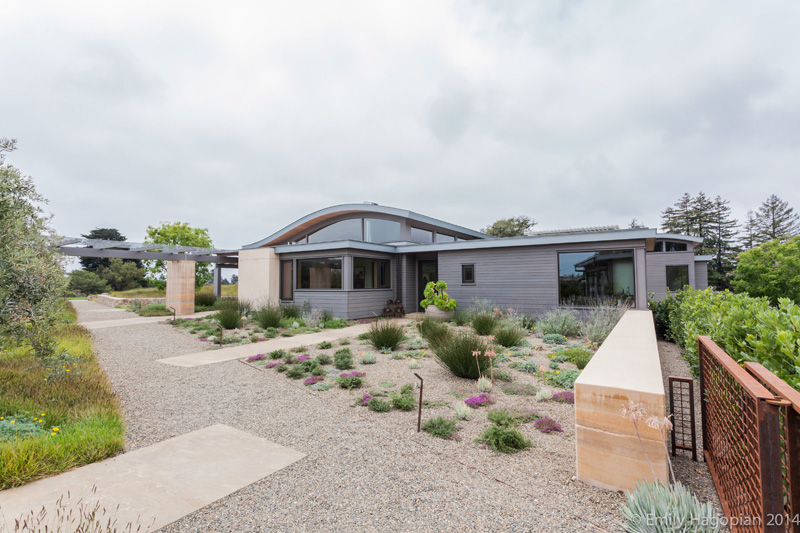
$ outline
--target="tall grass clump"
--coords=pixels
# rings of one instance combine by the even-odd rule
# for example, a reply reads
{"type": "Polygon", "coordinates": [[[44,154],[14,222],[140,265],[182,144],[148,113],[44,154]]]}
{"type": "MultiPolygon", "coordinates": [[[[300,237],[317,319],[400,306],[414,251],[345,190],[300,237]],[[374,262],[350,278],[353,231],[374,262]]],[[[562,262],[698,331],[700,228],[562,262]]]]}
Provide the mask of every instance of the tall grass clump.
{"type": "Polygon", "coordinates": [[[236,297],[223,297],[216,301],[215,307],[218,311],[233,310],[237,311],[240,317],[243,316],[248,316],[252,310],[252,306],[249,301],[240,300],[236,297]]]}
{"type": "Polygon", "coordinates": [[[588,311],[581,320],[580,335],[596,346],[602,344],[611,332],[627,309],[627,306],[619,306],[617,307],[605,306],[595,307],[588,311]]]}
{"type": "Polygon", "coordinates": [[[449,338],[450,334],[450,329],[446,323],[426,318],[417,325],[417,328],[420,334],[431,346],[443,342],[449,338]]]}
{"type": "Polygon", "coordinates": [[[215,318],[224,329],[234,329],[242,327],[243,323],[241,314],[238,309],[222,309],[215,314],[215,318]]]}
{"type": "Polygon", "coordinates": [[[453,321],[456,326],[462,326],[467,325],[470,321],[471,316],[469,312],[462,309],[456,309],[456,310],[453,316],[453,321]]]}
{"type": "Polygon", "coordinates": [[[514,324],[507,324],[501,326],[495,330],[495,342],[506,348],[510,348],[519,345],[525,336],[525,330],[514,324]]]}
{"type": "Polygon", "coordinates": [[[283,317],[291,319],[296,319],[301,317],[303,313],[302,307],[292,303],[290,304],[283,304],[282,309],[283,317]]]}
{"type": "Polygon", "coordinates": [[[539,335],[558,334],[568,337],[575,337],[581,335],[581,322],[576,311],[569,309],[556,309],[546,313],[537,321],[536,330],[539,335]]]}
{"type": "Polygon", "coordinates": [[[478,335],[491,335],[498,325],[499,319],[491,313],[485,312],[478,312],[472,315],[471,324],[478,335]]]}
{"type": "Polygon", "coordinates": [[[195,305],[205,307],[213,307],[217,301],[217,297],[211,292],[197,292],[195,295],[195,305]]]}
{"type": "Polygon", "coordinates": [[[272,302],[268,302],[254,311],[252,315],[253,320],[262,328],[278,328],[281,326],[282,312],[280,305],[272,302]]]}
{"type": "Polygon", "coordinates": [[[404,331],[402,326],[392,320],[380,319],[371,323],[367,339],[376,349],[385,349],[395,350],[404,339],[404,331]]]}
{"type": "Polygon", "coordinates": [[[491,359],[485,355],[486,346],[482,340],[470,332],[460,331],[449,336],[447,340],[431,345],[438,363],[449,370],[458,377],[476,380],[489,370],[491,366],[491,359]],[[478,356],[473,355],[474,352],[479,352],[478,356]]]}

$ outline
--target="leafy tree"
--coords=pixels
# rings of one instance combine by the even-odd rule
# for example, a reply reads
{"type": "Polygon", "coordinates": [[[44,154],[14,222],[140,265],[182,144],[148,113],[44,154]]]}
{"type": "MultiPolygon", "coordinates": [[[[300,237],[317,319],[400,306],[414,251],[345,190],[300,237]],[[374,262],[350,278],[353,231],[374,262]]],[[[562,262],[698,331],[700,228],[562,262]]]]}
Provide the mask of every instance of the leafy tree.
{"type": "Polygon", "coordinates": [[[800,227],[798,214],[794,213],[794,209],[789,207],[787,202],[782,200],[773,194],[766,200],[760,206],[756,215],[758,231],[757,234],[757,240],[759,244],[776,239],[782,239],[788,236],[795,235],[800,231],[800,227]]]}
{"type": "Polygon", "coordinates": [[[238,284],[238,275],[236,274],[231,275],[230,284],[238,284]]]}
{"type": "Polygon", "coordinates": [[[97,273],[86,270],[74,270],[69,275],[69,280],[68,289],[77,293],[86,295],[101,294],[108,291],[110,288],[106,280],[102,279],[97,273]]]}
{"type": "MultiPolygon", "coordinates": [[[[125,241],[126,237],[120,233],[116,228],[95,228],[87,234],[82,234],[82,237],[89,239],[107,240],[116,241],[125,241]]],[[[84,270],[96,272],[99,267],[109,268],[109,258],[80,257],[79,261],[84,270]]]]}
{"type": "Polygon", "coordinates": [[[800,236],[794,236],[783,242],[776,239],[741,253],[735,270],[732,285],[737,291],[746,292],[751,296],[756,297],[764,296],[768,298],[772,305],[777,305],[779,298],[787,297],[796,302],[800,302],[800,236]]]}
{"type": "Polygon", "coordinates": [[[110,258],[108,268],[102,267],[98,268],[97,275],[109,284],[113,290],[122,291],[133,289],[145,285],[145,269],[139,267],[132,261],[124,261],[119,258],[110,258]]]}
{"type": "Polygon", "coordinates": [[[526,216],[518,216],[505,219],[499,219],[486,228],[480,230],[485,234],[496,237],[513,237],[524,236],[528,230],[537,224],[537,221],[526,216]]]}
{"type": "Polygon", "coordinates": [[[67,281],[64,271],[64,258],[51,247],[57,243],[57,239],[49,224],[51,218],[44,215],[39,205],[47,201],[36,191],[32,178],[23,176],[17,168],[5,163],[5,154],[15,150],[16,141],[3,138],[0,142],[0,343],[7,345],[28,343],[37,356],[45,357],[53,354],[57,345],[52,334],[63,304],[61,300],[67,281]]]}
{"type": "MultiPolygon", "coordinates": [[[[173,223],[162,223],[159,227],[148,226],[146,233],[145,243],[199,247],[204,248],[212,248],[213,244],[207,229],[190,227],[188,223],[175,222],[173,223]]],[[[162,290],[166,285],[166,261],[160,260],[147,261],[147,279],[154,285],[162,290]]],[[[213,273],[208,263],[196,263],[195,278],[195,285],[198,289],[213,280],[213,273]]]]}

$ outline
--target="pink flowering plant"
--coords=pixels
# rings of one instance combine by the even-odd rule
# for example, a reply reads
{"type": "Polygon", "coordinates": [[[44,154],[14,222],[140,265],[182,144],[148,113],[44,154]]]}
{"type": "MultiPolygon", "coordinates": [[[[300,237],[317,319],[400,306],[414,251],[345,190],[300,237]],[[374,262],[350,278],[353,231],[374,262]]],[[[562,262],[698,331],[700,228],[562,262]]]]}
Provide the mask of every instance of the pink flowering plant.
{"type": "Polygon", "coordinates": [[[495,404],[495,399],[487,393],[482,393],[480,395],[468,398],[464,401],[467,405],[473,408],[477,408],[486,405],[495,404]]]}

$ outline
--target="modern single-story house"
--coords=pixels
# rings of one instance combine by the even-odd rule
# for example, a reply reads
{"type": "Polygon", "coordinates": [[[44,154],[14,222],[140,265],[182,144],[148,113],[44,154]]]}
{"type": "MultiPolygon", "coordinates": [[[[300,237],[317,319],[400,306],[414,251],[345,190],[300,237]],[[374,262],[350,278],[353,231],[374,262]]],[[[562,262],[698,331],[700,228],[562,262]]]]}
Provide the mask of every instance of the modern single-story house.
{"type": "Polygon", "coordinates": [[[711,257],[694,255],[694,249],[702,240],[690,236],[657,233],[655,229],[592,228],[540,233],[516,238],[498,238],[410,211],[368,203],[331,206],[303,217],[258,242],[246,245],[238,253],[239,298],[256,302],[277,301],[330,309],[339,317],[358,318],[379,315],[389,299],[401,299],[407,312],[417,311],[427,281],[444,280],[448,285],[448,292],[462,307],[468,307],[477,299],[485,299],[504,309],[509,307],[522,312],[535,312],[564,305],[589,307],[603,301],[626,302],[635,308],[646,309],[649,292],[661,300],[668,289],[677,290],[686,284],[699,289],[707,288],[707,265],[711,257]]]}

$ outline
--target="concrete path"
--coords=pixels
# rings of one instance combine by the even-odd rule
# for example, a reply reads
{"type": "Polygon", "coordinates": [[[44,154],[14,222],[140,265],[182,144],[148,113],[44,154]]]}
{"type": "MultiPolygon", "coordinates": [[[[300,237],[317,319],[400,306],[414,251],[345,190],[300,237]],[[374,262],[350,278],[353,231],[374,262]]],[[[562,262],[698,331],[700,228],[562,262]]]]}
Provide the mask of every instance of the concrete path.
{"type": "MultiPolygon", "coordinates": [[[[261,479],[303,458],[305,454],[219,423],[211,426],[109,459],[19,487],[0,492],[0,531],[4,525],[13,532],[14,519],[47,509],[47,524],[54,524],[56,503],[64,495],[64,503],[76,514],[81,499],[91,510],[97,503],[117,520],[117,525],[122,531],[128,523],[141,526],[157,529],[261,479]]],[[[49,531],[73,531],[75,528],[50,526],[49,531]]]]}
{"type": "MultiPolygon", "coordinates": [[[[138,317],[110,320],[83,322],[78,323],[90,330],[101,329],[112,327],[127,326],[141,324],[155,323],[168,321],[172,321],[172,316],[138,317]]],[[[179,317],[180,318],[200,318],[214,313],[216,311],[207,311],[179,317]]],[[[95,310],[92,312],[105,312],[105,310],[99,311],[95,310]]]]}
{"type": "MultiPolygon", "coordinates": [[[[266,353],[280,349],[286,350],[301,346],[311,346],[324,341],[335,341],[342,338],[356,336],[369,330],[369,324],[359,324],[339,329],[328,329],[314,333],[297,335],[292,337],[279,337],[265,341],[215,350],[210,350],[161,359],[156,361],[164,364],[188,368],[201,366],[245,358],[260,353],[266,353]]],[[[405,325],[410,321],[401,319],[397,320],[405,325]]]]}

